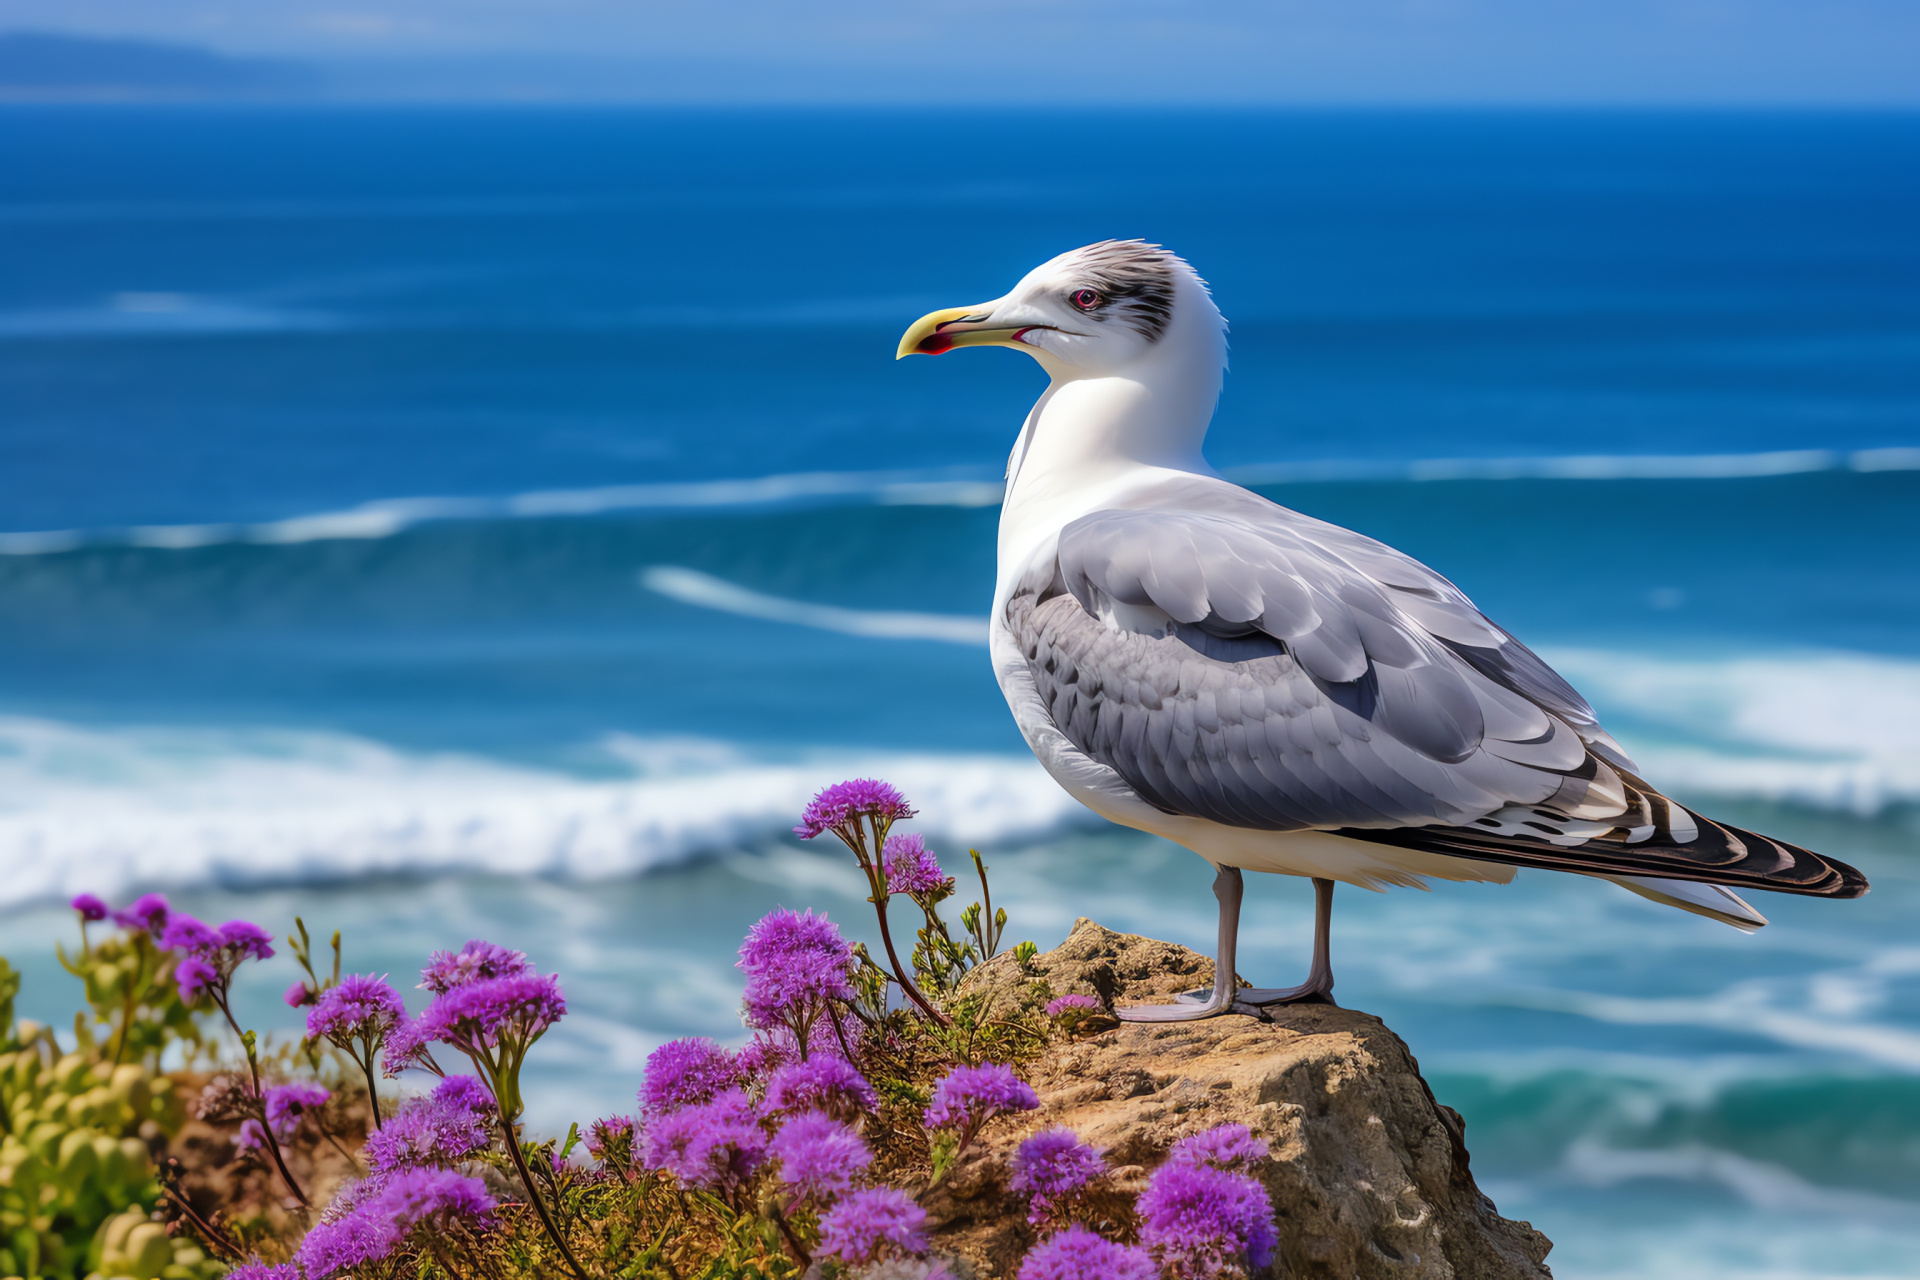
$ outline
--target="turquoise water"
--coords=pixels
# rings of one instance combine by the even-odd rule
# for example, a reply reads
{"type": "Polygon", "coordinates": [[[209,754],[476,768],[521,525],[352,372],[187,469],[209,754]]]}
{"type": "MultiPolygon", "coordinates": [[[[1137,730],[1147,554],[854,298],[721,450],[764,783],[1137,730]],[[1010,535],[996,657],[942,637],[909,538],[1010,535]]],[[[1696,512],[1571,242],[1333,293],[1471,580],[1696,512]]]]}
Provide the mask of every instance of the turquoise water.
{"type": "MultiPolygon", "coordinates": [[[[1773,924],[1753,938],[1583,880],[1525,872],[1515,884],[1337,897],[1339,997],[1388,1018],[1468,1124],[1476,1172],[1501,1205],[1552,1235],[1563,1277],[1908,1275],[1920,1221],[1920,950],[1914,942],[1920,727],[1920,121],[1910,116],[1135,114],[979,117],[933,114],[11,110],[0,113],[0,947],[29,973],[24,1012],[58,1018],[72,993],[48,954],[70,892],[162,887],[193,911],[345,930],[350,966],[405,975],[430,948],[488,935],[562,972],[574,1012],[540,1048],[537,1122],[626,1107],[646,1051],[673,1034],[738,1035],[731,956],[746,925],[775,903],[823,907],[856,932],[869,927],[850,866],[782,835],[812,789],[860,771],[903,785],[949,865],[981,847],[1020,936],[1050,946],[1079,914],[1200,946],[1213,931],[1206,869],[1182,850],[1088,821],[1025,758],[971,629],[990,597],[997,475],[1039,375],[1010,352],[892,363],[896,334],[925,309],[995,296],[1038,259],[1100,235],[1150,235],[1192,258],[1233,323],[1233,363],[1210,456],[1279,501],[1382,537],[1436,565],[1570,676],[1656,780],[1713,812],[1857,862],[1876,888],[1854,904],[1759,897],[1773,924]],[[773,597],[808,626],[727,612],[728,585],[773,597]],[[907,640],[877,635],[879,614],[912,614],[907,640]]],[[[1250,886],[1244,971],[1280,983],[1304,962],[1305,886],[1261,877],[1250,886]]],[[[277,1026],[291,961],[272,961],[245,994],[261,1026],[277,1026]]]]}

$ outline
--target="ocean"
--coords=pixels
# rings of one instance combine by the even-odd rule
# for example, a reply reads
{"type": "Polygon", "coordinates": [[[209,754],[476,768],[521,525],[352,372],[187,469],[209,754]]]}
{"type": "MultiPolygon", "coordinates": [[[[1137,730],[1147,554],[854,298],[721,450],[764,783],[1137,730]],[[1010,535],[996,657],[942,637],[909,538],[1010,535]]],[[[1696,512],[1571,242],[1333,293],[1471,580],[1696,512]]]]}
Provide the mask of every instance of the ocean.
{"type": "MultiPolygon", "coordinates": [[[[78,993],[50,953],[73,929],[67,894],[161,888],[194,912],[344,931],[348,967],[407,976],[430,949],[485,935],[562,972],[572,1011],[534,1054],[536,1124],[629,1109],[645,1053],[673,1035],[740,1036],[733,954],[745,926],[775,904],[825,908],[856,936],[870,928],[852,867],[786,832],[813,789],[861,773],[895,780],[951,871],[980,848],[1017,937],[1052,946],[1079,915],[1204,947],[1213,933],[1208,870],[1188,853],[1081,813],[1028,758],[989,674],[982,645],[1004,456],[1044,377],[1011,351],[893,362],[897,334],[925,310],[993,298],[1054,252],[1110,235],[1163,241],[1202,271],[1231,323],[1232,364],[1208,456],[1277,501],[1383,538],[1431,563],[1572,678],[1655,781],[1711,812],[1855,861],[1875,884],[1857,903],[1754,895],[1773,924],[1752,938],[1582,879],[1526,872],[1512,885],[1336,895],[1339,999],[1387,1018],[1467,1125],[1475,1172],[1503,1210],[1546,1231],[1563,1278],[1910,1276],[1920,1237],[1920,741],[1920,116],[1862,114],[75,108],[0,107],[0,948],[26,975],[23,1014],[63,1021],[78,993]]],[[[1242,971],[1271,985],[1305,965],[1307,886],[1258,876],[1250,885],[1242,971]]],[[[286,958],[262,966],[241,993],[255,1024],[288,1033],[286,958]]]]}

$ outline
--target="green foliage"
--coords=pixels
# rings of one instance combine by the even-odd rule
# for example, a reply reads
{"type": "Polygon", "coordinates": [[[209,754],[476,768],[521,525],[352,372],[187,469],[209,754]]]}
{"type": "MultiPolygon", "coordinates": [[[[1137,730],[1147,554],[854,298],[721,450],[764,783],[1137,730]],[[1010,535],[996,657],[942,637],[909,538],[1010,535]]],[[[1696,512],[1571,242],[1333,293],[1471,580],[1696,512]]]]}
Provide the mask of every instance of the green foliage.
{"type": "Polygon", "coordinates": [[[165,1227],[139,1208],[132,1208],[108,1218],[99,1228],[87,1252],[88,1275],[103,1280],[213,1280],[227,1268],[209,1259],[203,1250],[186,1238],[169,1237],[165,1227]]]}
{"type": "MultiPolygon", "coordinates": [[[[141,1134],[177,1130],[183,1118],[184,1102],[172,1080],[135,1061],[116,1065],[91,1053],[61,1053],[50,1032],[25,1023],[12,1032],[13,1048],[0,1055],[0,1112],[4,1112],[5,1133],[0,1138],[0,1228],[7,1245],[0,1249],[0,1275],[70,1277],[109,1223],[130,1213],[142,1222],[160,1194],[149,1149],[141,1134]]],[[[177,1275],[161,1268],[143,1276],[177,1275]]],[[[130,1226],[114,1239],[119,1249],[130,1226]]],[[[182,1264],[205,1262],[203,1254],[182,1264]]],[[[181,1277],[203,1275],[189,1269],[181,1277]]]]}
{"type": "MultiPolygon", "coordinates": [[[[125,930],[97,944],[90,941],[83,925],[81,953],[71,957],[64,946],[55,947],[62,967],[82,981],[91,1020],[84,1011],[75,1014],[74,1031],[80,1052],[103,1055],[110,1063],[143,1062],[157,1067],[165,1048],[177,1043],[188,1046],[190,1056],[205,1046],[193,1010],[179,999],[174,979],[174,956],[159,949],[145,930],[125,930]]],[[[6,1008],[7,1022],[11,1024],[11,1007],[6,1008]]]]}
{"type": "Polygon", "coordinates": [[[149,1143],[181,1128],[187,1104],[174,1080],[158,1069],[169,1049],[183,1045],[191,1055],[206,1043],[192,1011],[179,1000],[173,979],[173,957],[159,950],[145,931],[128,930],[96,943],[84,931],[77,957],[58,947],[60,963],[81,982],[86,1008],[74,1014],[74,1049],[64,1050],[50,1029],[12,1017],[21,977],[0,957],[0,1276],[65,1280],[85,1273],[113,1280],[210,1280],[224,1269],[190,1241],[172,1239],[150,1213],[161,1194],[149,1143]]]}

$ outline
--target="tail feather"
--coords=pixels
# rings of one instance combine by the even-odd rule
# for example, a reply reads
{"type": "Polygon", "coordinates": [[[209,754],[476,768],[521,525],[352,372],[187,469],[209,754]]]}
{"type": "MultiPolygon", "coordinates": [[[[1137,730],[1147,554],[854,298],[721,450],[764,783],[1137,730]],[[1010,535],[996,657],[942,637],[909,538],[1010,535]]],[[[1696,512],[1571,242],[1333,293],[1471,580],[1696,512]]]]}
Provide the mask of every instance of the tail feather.
{"type": "Polygon", "coordinates": [[[1655,833],[1617,828],[1606,835],[1574,840],[1561,835],[1560,842],[1480,828],[1435,826],[1382,829],[1343,828],[1338,835],[1462,858],[1626,880],[1676,881],[1831,898],[1857,898],[1870,890],[1866,877],[1854,867],[1797,845],[1709,820],[1652,792],[1661,820],[1655,833]]]}
{"type": "Polygon", "coordinates": [[[1645,877],[1610,877],[1605,877],[1628,891],[1656,902],[1716,920],[1747,933],[1754,932],[1768,923],[1767,919],[1731,890],[1721,886],[1688,881],[1645,877]]]}

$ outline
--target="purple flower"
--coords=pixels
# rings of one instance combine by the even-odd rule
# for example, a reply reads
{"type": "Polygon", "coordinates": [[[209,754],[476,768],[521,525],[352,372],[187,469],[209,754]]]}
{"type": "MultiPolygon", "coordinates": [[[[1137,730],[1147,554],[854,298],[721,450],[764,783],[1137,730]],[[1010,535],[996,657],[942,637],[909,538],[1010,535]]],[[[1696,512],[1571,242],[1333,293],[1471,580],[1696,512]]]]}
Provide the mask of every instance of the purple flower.
{"type": "Polygon", "coordinates": [[[888,835],[883,847],[883,863],[889,892],[919,898],[934,896],[943,897],[953,890],[954,880],[944,874],[932,853],[926,848],[923,836],[916,834],[888,835]]]}
{"type": "Polygon", "coordinates": [[[779,1114],[793,1114],[806,1111],[823,1111],[839,1119],[851,1121],[863,1112],[877,1108],[877,1098],[871,1086],[856,1068],[839,1058],[818,1055],[808,1060],[789,1063],[774,1072],[766,1088],[766,1106],[769,1111],[779,1114]]]}
{"type": "Polygon", "coordinates": [[[273,1265],[266,1264],[256,1256],[227,1273],[226,1280],[302,1280],[298,1266],[292,1263],[273,1265]]]}
{"type": "Polygon", "coordinates": [[[526,975],[476,978],[438,994],[416,1022],[396,1027],[394,1034],[408,1037],[408,1056],[388,1062],[403,1065],[418,1060],[425,1046],[412,1040],[444,1042],[472,1059],[493,1092],[503,1118],[511,1122],[523,1111],[518,1077],[528,1048],[567,1012],[557,975],[526,975]]]}
{"type": "Polygon", "coordinates": [[[422,1016],[419,1028],[424,1039],[443,1042],[470,1055],[508,1041],[530,1043],[566,1014],[566,1005],[555,974],[479,978],[451,988],[436,997],[422,1016]]]}
{"type": "Polygon", "coordinates": [[[495,1204],[481,1182],[443,1169],[414,1168],[367,1179],[344,1189],[327,1208],[300,1246],[297,1257],[309,1280],[321,1280],[345,1270],[387,1258],[416,1227],[440,1234],[456,1223],[464,1222],[483,1229],[495,1204]]]}
{"type": "Polygon", "coordinates": [[[781,908],[766,915],[748,931],[736,965],[747,977],[744,1002],[748,1024],[761,1029],[783,1025],[793,1030],[803,1058],[808,1055],[810,1030],[832,1000],[851,1000],[854,994],[850,979],[854,951],[827,917],[781,908]]]}
{"type": "Polygon", "coordinates": [[[184,1003],[191,1003],[203,992],[213,989],[220,981],[220,974],[214,966],[198,956],[188,956],[176,965],[174,975],[180,1000],[184,1003]]]}
{"type": "MultiPolygon", "coordinates": [[[[190,1002],[203,992],[212,993],[217,1001],[224,1002],[227,986],[239,965],[249,958],[268,959],[274,954],[267,934],[257,926],[245,921],[230,921],[216,928],[184,914],[167,915],[163,899],[156,915],[150,912],[148,918],[164,922],[158,935],[161,948],[183,954],[174,972],[182,1002],[190,1002]]],[[[140,908],[140,902],[128,914],[140,908]]]]}
{"type": "Polygon", "coordinates": [[[287,989],[283,996],[284,1003],[291,1008],[300,1008],[314,1003],[316,997],[312,990],[303,982],[296,982],[287,989]]]}
{"type": "Polygon", "coordinates": [[[1052,1018],[1075,1012],[1083,1013],[1100,1010],[1101,1006],[1097,999],[1088,995],[1073,993],[1061,996],[1046,1004],[1044,1012],[1052,1018]]]}
{"type": "Polygon", "coordinates": [[[723,1092],[709,1102],[686,1107],[649,1122],[643,1146],[642,1161],[647,1170],[668,1170],[687,1186],[731,1190],[744,1182],[765,1159],[767,1140],[751,1102],[740,1089],[723,1092]]]}
{"type": "Polygon", "coordinates": [[[454,1165],[489,1146],[494,1109],[492,1097],[476,1078],[458,1074],[442,1080],[429,1097],[409,1099],[387,1123],[368,1139],[362,1153],[370,1169],[381,1174],[404,1168],[454,1165]]]}
{"type": "Polygon", "coordinates": [[[370,1052],[405,1015],[401,996],[385,979],[367,975],[349,975],[338,984],[322,992],[307,1019],[307,1036],[313,1039],[324,1039],[341,1048],[364,1041],[370,1052]]]}
{"type": "Polygon", "coordinates": [[[1249,1172],[1269,1157],[1270,1150],[1268,1142],[1254,1137],[1245,1125],[1228,1123],[1182,1139],[1173,1144],[1168,1157],[1169,1162],[1205,1166],[1230,1172],[1249,1172]]]}
{"type": "Polygon", "coordinates": [[[791,1031],[782,1026],[756,1034],[753,1039],[735,1055],[743,1078],[763,1078],[785,1065],[798,1060],[798,1052],[791,1031]]]}
{"type": "Polygon", "coordinates": [[[437,951],[431,954],[429,966],[422,971],[421,987],[437,994],[444,994],[454,989],[480,980],[531,975],[533,971],[523,952],[514,951],[483,940],[471,940],[458,952],[437,951]]]}
{"type": "Polygon", "coordinates": [[[1252,1179],[1205,1165],[1168,1161],[1155,1172],[1137,1204],[1144,1223],[1140,1239],[1175,1280],[1207,1280],[1265,1266],[1271,1260],[1278,1238],[1271,1201],[1265,1189],[1252,1179]]]}
{"type": "Polygon", "coordinates": [[[786,1123],[770,1144],[770,1155],[781,1164],[781,1180],[798,1194],[820,1202],[829,1201],[851,1190],[855,1177],[871,1163],[871,1156],[863,1140],[848,1126],[819,1112],[799,1115],[786,1123]]]}
{"type": "Polygon", "coordinates": [[[101,921],[107,917],[109,910],[106,903],[95,895],[84,893],[73,898],[70,905],[80,916],[83,921],[89,923],[101,921]]]}
{"type": "Polygon", "coordinates": [[[834,1257],[853,1265],[871,1262],[888,1246],[910,1255],[925,1253],[928,1243],[924,1228],[926,1213],[907,1193],[891,1187],[880,1187],[852,1193],[821,1217],[821,1242],[817,1256],[834,1257]]]}
{"type": "Polygon", "coordinates": [[[428,1049],[426,1019],[424,1013],[418,1017],[396,1023],[386,1036],[382,1064],[383,1073],[390,1077],[396,1077],[409,1068],[420,1067],[439,1072],[428,1049]]]}
{"type": "Polygon", "coordinates": [[[264,960],[271,958],[275,953],[271,945],[270,935],[258,926],[247,921],[234,920],[223,923],[218,930],[221,948],[234,954],[234,963],[249,958],[264,960]]]}
{"type": "Polygon", "coordinates": [[[411,1168],[384,1179],[377,1198],[369,1208],[385,1215],[402,1234],[423,1226],[438,1234],[451,1224],[465,1222],[483,1228],[496,1203],[480,1180],[438,1168],[411,1168]]]}
{"type": "Polygon", "coordinates": [[[295,1082],[290,1084],[268,1087],[265,1092],[264,1108],[267,1122],[274,1136],[282,1141],[291,1140],[302,1118],[307,1112],[325,1105],[332,1095],[325,1087],[306,1082],[295,1082]]]}
{"type": "Polygon", "coordinates": [[[168,901],[162,894],[150,893],[141,896],[126,908],[113,914],[113,921],[122,927],[156,934],[165,926],[170,909],[168,901]]]}
{"type": "Polygon", "coordinates": [[[1160,1280],[1160,1268],[1145,1250],[1108,1241],[1076,1223],[1043,1241],[1028,1253],[1018,1273],[1018,1280],[1085,1280],[1090,1277],[1099,1277],[1103,1280],[1160,1280]]]}
{"type": "Polygon", "coordinates": [[[474,1076],[461,1074],[443,1077],[434,1088],[431,1097],[437,1104],[481,1115],[490,1120],[496,1109],[495,1099],[484,1083],[474,1076]]]}
{"type": "Polygon", "coordinates": [[[630,1116],[614,1115],[595,1120],[590,1126],[583,1142],[587,1151],[596,1161],[628,1164],[632,1162],[635,1122],[630,1116]]]}
{"type": "Polygon", "coordinates": [[[735,1056],[711,1040],[704,1038],[684,1038],[665,1043],[648,1055],[639,1101],[649,1116],[666,1114],[686,1106],[708,1102],[717,1094],[739,1083],[743,1074],[735,1056]]]}
{"type": "Polygon", "coordinates": [[[1023,1140],[1017,1148],[1012,1159],[1013,1176],[1009,1185],[1012,1190],[1030,1196],[1029,1222],[1039,1226],[1054,1217],[1057,1210],[1074,1199],[1087,1185],[1104,1172],[1104,1161],[1100,1150],[1082,1142],[1072,1130],[1063,1127],[1047,1130],[1023,1140]]]}
{"type": "Polygon", "coordinates": [[[928,1128],[959,1127],[964,1139],[968,1139],[991,1117],[1003,1111],[1035,1109],[1039,1104],[1037,1096],[1030,1086],[1016,1076],[1009,1065],[988,1063],[977,1067],[957,1067],[935,1086],[931,1105],[925,1111],[924,1120],[928,1128]]]}
{"type": "Polygon", "coordinates": [[[864,816],[883,825],[915,816],[914,811],[897,790],[887,783],[871,779],[855,779],[832,785],[818,793],[805,808],[800,825],[793,829],[802,839],[812,839],[829,830],[850,826],[864,816]]]}
{"type": "Polygon", "coordinates": [[[160,934],[160,945],[165,949],[205,957],[219,950],[222,944],[220,931],[190,916],[180,914],[169,917],[160,934]]]}
{"type": "Polygon", "coordinates": [[[248,1118],[243,1120],[236,1133],[234,1140],[236,1145],[242,1148],[255,1151],[264,1151],[267,1146],[266,1132],[258,1119],[248,1118]]]}

